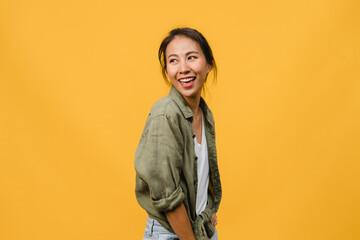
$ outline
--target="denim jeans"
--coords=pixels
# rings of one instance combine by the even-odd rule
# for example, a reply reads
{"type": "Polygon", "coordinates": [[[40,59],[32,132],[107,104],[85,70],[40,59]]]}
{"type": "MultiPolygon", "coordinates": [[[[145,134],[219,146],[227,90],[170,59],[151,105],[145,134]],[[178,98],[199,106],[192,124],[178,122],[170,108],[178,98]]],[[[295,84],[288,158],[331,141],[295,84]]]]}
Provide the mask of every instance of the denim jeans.
{"type": "MultiPolygon", "coordinates": [[[[147,219],[145,231],[144,235],[143,240],[179,240],[179,239],[175,233],[170,232],[161,225],[158,221],[153,219],[148,216],[147,219]]],[[[216,229],[215,228],[215,232],[211,240],[217,240],[218,238],[216,229]]]]}

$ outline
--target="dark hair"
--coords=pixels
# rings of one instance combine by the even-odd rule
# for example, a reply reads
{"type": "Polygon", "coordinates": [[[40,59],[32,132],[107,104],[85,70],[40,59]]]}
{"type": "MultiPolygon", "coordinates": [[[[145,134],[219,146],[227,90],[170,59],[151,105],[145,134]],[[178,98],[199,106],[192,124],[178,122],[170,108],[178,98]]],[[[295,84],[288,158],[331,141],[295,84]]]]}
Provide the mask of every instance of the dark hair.
{"type": "Polygon", "coordinates": [[[201,33],[194,29],[190,28],[177,28],[170,31],[168,36],[163,40],[160,46],[158,53],[158,57],[162,70],[162,74],[166,83],[171,86],[171,82],[167,79],[166,70],[167,66],[166,61],[166,49],[169,43],[177,36],[184,36],[189,38],[197,42],[200,46],[203,53],[208,64],[212,66],[213,76],[214,74],[214,80],[216,80],[217,76],[217,69],[214,57],[211,49],[207,41],[203,35],[201,33]]]}

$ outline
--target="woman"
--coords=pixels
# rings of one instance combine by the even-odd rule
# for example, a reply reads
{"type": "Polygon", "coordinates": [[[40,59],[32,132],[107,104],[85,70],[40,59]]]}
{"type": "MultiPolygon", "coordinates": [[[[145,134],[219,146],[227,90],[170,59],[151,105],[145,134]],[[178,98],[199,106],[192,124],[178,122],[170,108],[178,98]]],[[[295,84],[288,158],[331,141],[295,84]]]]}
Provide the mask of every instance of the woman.
{"type": "Polygon", "coordinates": [[[136,187],[135,191],[138,202],[148,213],[144,239],[217,239],[217,233],[215,227],[217,223],[216,213],[221,199],[221,186],[216,154],[214,120],[210,110],[200,95],[210,71],[214,71],[216,78],[216,66],[212,51],[206,40],[200,32],[190,28],[179,28],[171,31],[167,37],[161,43],[158,55],[164,78],[171,86],[169,95],[161,99],[153,105],[148,117],[135,155],[136,187]]]}

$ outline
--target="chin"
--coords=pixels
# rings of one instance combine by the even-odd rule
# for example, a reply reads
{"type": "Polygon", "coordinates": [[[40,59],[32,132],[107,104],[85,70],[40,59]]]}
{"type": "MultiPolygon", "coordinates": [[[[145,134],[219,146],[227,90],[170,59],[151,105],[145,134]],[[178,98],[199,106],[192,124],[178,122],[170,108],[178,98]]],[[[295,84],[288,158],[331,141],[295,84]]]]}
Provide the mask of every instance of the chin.
{"type": "Polygon", "coordinates": [[[201,95],[201,91],[197,92],[199,91],[187,90],[183,90],[178,92],[182,93],[180,94],[183,95],[185,97],[189,98],[199,96],[197,95],[201,95]]]}
{"type": "Polygon", "coordinates": [[[182,85],[177,82],[176,83],[175,85],[173,82],[174,87],[178,90],[183,97],[192,98],[190,97],[195,97],[199,95],[201,95],[201,88],[199,91],[196,86],[192,86],[192,87],[187,89],[182,86],[182,85]]]}

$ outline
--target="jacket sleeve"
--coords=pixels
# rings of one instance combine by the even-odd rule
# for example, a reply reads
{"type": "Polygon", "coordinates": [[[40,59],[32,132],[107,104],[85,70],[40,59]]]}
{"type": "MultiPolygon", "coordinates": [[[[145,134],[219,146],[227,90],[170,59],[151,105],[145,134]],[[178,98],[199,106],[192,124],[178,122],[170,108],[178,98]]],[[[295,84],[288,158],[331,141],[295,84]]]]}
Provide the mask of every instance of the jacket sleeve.
{"type": "Polygon", "coordinates": [[[135,155],[135,167],[137,175],[141,179],[147,184],[152,205],[158,211],[169,211],[173,209],[184,201],[185,196],[180,184],[180,177],[182,164],[183,138],[177,122],[164,115],[159,115],[150,119],[145,128],[135,155]]]}

